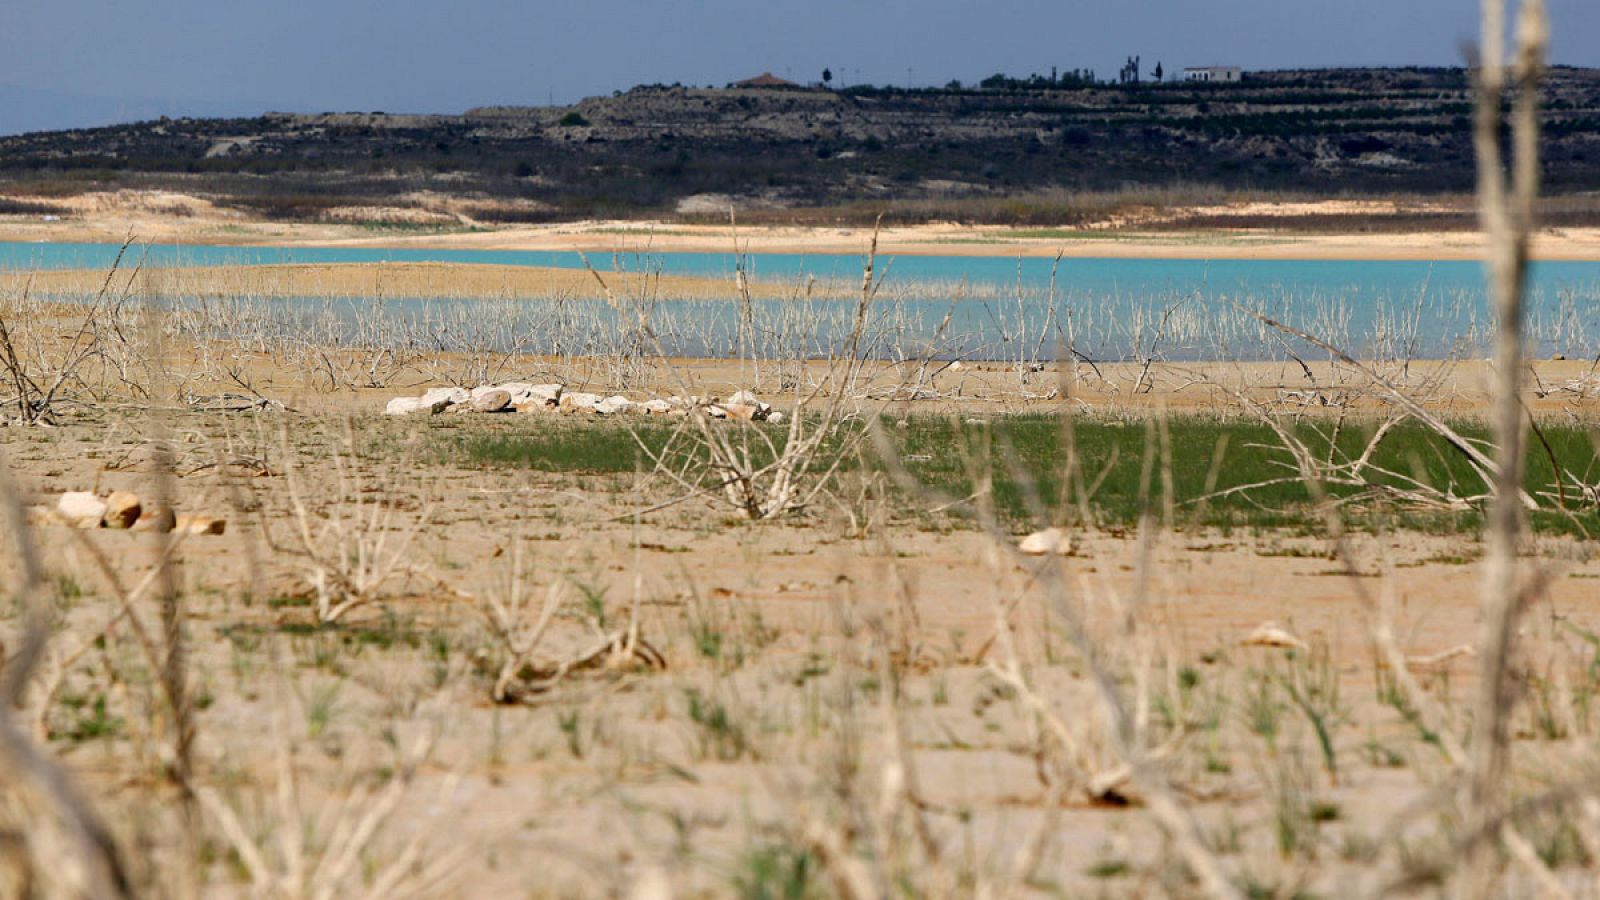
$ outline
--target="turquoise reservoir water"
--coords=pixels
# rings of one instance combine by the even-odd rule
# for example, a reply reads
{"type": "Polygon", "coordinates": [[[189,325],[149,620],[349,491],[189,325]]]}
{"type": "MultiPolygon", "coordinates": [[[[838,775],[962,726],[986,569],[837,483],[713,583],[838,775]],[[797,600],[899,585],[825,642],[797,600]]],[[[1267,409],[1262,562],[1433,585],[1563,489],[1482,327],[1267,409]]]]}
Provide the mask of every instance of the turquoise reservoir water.
{"type": "MultiPolygon", "coordinates": [[[[1349,292],[1354,300],[1362,296],[1413,296],[1426,284],[1436,291],[1482,290],[1481,264],[1468,261],[1197,260],[1191,259],[1063,259],[1058,277],[1064,288],[1122,293],[1221,292],[1239,294],[1285,291],[1310,293],[1349,292]]],[[[203,266],[302,263],[445,262],[582,268],[581,258],[574,252],[321,247],[249,247],[159,244],[130,247],[127,259],[155,266],[203,266]]],[[[1051,259],[909,255],[879,259],[889,270],[890,281],[1013,286],[1020,276],[1024,284],[1043,284],[1050,278],[1051,259]]],[[[117,244],[0,242],[0,269],[29,270],[107,267],[117,255],[117,244]]],[[[851,281],[860,279],[862,257],[852,255],[751,254],[751,270],[764,277],[806,276],[851,281]]],[[[646,256],[591,254],[591,262],[601,269],[654,267],[667,274],[731,276],[735,263],[730,253],[669,253],[646,256]]],[[[1600,287],[1600,262],[1557,262],[1535,263],[1531,279],[1536,291],[1600,287]]]]}
{"type": "MultiPolygon", "coordinates": [[[[1418,261],[1063,259],[1050,289],[1053,263],[1050,259],[910,255],[879,258],[879,271],[887,274],[883,293],[911,323],[902,332],[932,331],[954,299],[959,299],[951,330],[977,355],[1006,357],[1014,345],[1050,331],[1049,344],[1067,339],[1111,357],[1128,355],[1142,339],[1157,338],[1176,356],[1261,355],[1272,339],[1235,323],[1227,332],[1207,328],[1240,304],[1332,337],[1356,352],[1379,352],[1399,336],[1410,341],[1409,351],[1425,357],[1475,351],[1490,323],[1480,263],[1467,261],[1418,261]],[[1179,310],[1163,333],[1158,320],[1170,309],[1179,310]]],[[[582,268],[582,257],[572,252],[371,248],[140,245],[129,249],[124,265],[179,266],[303,263],[445,262],[582,268]]],[[[1587,355],[1600,346],[1600,262],[1540,262],[1530,273],[1530,319],[1538,350],[1587,355]]],[[[590,255],[594,266],[729,279],[729,290],[695,305],[698,317],[716,317],[732,297],[733,256],[725,253],[590,255]]],[[[114,244],[0,243],[0,270],[95,269],[110,266],[119,248],[114,244]]],[[[863,259],[855,255],[751,254],[746,262],[757,278],[779,280],[812,278],[841,287],[859,284],[863,259]]],[[[435,298],[418,297],[388,301],[412,313],[435,298]]]]}

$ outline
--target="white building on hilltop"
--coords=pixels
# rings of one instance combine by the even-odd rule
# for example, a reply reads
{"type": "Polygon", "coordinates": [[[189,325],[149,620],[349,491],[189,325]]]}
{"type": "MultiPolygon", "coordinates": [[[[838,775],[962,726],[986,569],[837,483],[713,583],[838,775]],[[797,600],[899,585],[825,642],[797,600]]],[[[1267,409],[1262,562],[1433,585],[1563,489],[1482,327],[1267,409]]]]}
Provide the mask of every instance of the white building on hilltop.
{"type": "Polygon", "coordinates": [[[1242,71],[1240,67],[1232,66],[1211,66],[1207,67],[1188,67],[1184,69],[1184,80],[1202,82],[1239,82],[1242,78],[1242,71]]]}

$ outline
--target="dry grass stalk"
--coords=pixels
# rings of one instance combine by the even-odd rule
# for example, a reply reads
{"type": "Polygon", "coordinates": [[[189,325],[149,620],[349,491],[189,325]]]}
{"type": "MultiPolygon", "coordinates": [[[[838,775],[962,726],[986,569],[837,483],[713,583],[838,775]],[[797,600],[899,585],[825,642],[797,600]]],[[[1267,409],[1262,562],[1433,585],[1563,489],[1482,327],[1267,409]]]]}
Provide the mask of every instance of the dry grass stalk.
{"type": "Polygon", "coordinates": [[[19,646],[6,660],[0,685],[0,782],[28,824],[23,833],[22,859],[18,864],[40,896],[129,898],[132,894],[122,859],[105,826],[65,772],[42,752],[17,722],[14,713],[48,644],[51,618],[44,595],[44,571],[32,539],[25,512],[7,466],[0,463],[0,511],[13,538],[23,574],[15,595],[23,613],[24,627],[19,646]]]}
{"type": "MultiPolygon", "coordinates": [[[[1216,898],[1242,898],[1221,860],[1207,843],[1195,818],[1169,785],[1157,764],[1176,750],[1184,738],[1181,728],[1160,747],[1146,748],[1150,650],[1135,613],[1143,597],[1126,606],[1114,598],[1116,630],[1111,636],[1092,631],[1082,598],[1073,597],[1058,559],[1041,563],[1021,553],[1012,537],[1000,526],[992,501],[992,463],[968,456],[968,467],[974,479],[978,525],[990,536],[986,551],[997,578],[1007,568],[1019,567],[1030,572],[1081,663],[1105,723],[1100,739],[1112,762],[1103,763],[1027,679],[1012,640],[1010,619],[1016,607],[995,596],[995,638],[1004,660],[989,665],[990,674],[1017,692],[1025,705],[1037,715],[1067,758],[1067,771],[1075,773],[1086,796],[1097,800],[1120,793],[1125,785],[1132,784],[1206,895],[1216,898]],[[1134,659],[1131,673],[1112,670],[1112,648],[1130,648],[1134,659]],[[1136,694],[1130,701],[1121,685],[1126,674],[1136,694]]],[[[875,445],[902,489],[937,500],[903,468],[880,429],[872,429],[875,445]]],[[[1022,844],[1013,863],[1013,877],[1025,879],[1036,864],[1044,836],[1040,834],[1022,844]]],[[[1149,583],[1142,570],[1152,564],[1148,549],[1141,553],[1137,585],[1149,583]]],[[[1059,799],[1066,787],[1062,781],[1051,787],[1051,796],[1059,799]]],[[[1062,414],[1070,433],[1072,406],[1067,405],[1062,414]]],[[[1042,510],[1036,495],[1030,505],[1042,510]]]]}
{"type": "MultiPolygon", "coordinates": [[[[1246,312],[1267,325],[1319,347],[1368,377],[1382,395],[1405,411],[1409,415],[1442,437],[1465,457],[1486,486],[1493,488],[1499,480],[1500,464],[1483,450],[1460,434],[1435,413],[1428,409],[1409,392],[1331,343],[1314,335],[1251,311],[1246,312]]],[[[1521,488],[1519,470],[1513,492],[1527,508],[1537,508],[1537,502],[1521,488]]]]}
{"type": "MultiPolygon", "coordinates": [[[[1508,77],[1504,46],[1505,0],[1482,0],[1482,55],[1477,72],[1477,112],[1474,132],[1481,216],[1486,236],[1490,285],[1498,320],[1495,348],[1493,431],[1498,450],[1488,522],[1479,659],[1479,679],[1470,762],[1471,823],[1478,825],[1498,820],[1504,812],[1511,739],[1509,725],[1517,698],[1511,669],[1522,597],[1516,556],[1522,529],[1522,511],[1517,500],[1522,488],[1524,445],[1522,404],[1524,287],[1538,181],[1538,94],[1549,31],[1543,0],[1521,2],[1510,79],[1515,88],[1511,128],[1514,154],[1508,186],[1500,147],[1501,105],[1508,77]]],[[[1474,897],[1489,897],[1498,882],[1499,855],[1486,845],[1472,853],[1462,871],[1464,893],[1474,897]]],[[[1524,862],[1533,857],[1511,842],[1513,856],[1524,862]]]]}
{"type": "MultiPolygon", "coordinates": [[[[15,396],[0,402],[0,407],[16,406],[18,423],[25,425],[52,425],[56,423],[57,405],[69,387],[80,380],[80,371],[88,361],[103,354],[100,331],[103,311],[112,294],[113,280],[132,239],[124,241],[93,300],[82,312],[76,327],[64,347],[54,350],[52,341],[42,335],[35,334],[25,343],[13,326],[27,324],[25,316],[21,323],[8,323],[0,310],[0,365],[15,396]]],[[[22,305],[26,306],[32,282],[23,287],[22,305]]]]}
{"type": "Polygon", "coordinates": [[[511,685],[538,647],[565,599],[565,583],[560,579],[553,579],[545,593],[544,601],[537,609],[537,616],[524,582],[525,575],[522,563],[523,544],[519,541],[513,550],[512,569],[505,591],[492,593],[479,599],[478,606],[505,655],[491,689],[491,697],[497,704],[512,700],[511,685]]]}
{"type": "MultiPolygon", "coordinates": [[[[353,469],[359,464],[337,451],[332,455],[337,477],[331,487],[332,500],[321,517],[311,511],[306,490],[288,452],[287,431],[280,438],[284,449],[286,487],[294,524],[292,545],[282,546],[272,542],[263,519],[263,531],[273,549],[290,553],[301,559],[305,577],[313,593],[315,615],[320,624],[335,624],[352,611],[374,602],[392,582],[417,574],[420,570],[410,562],[413,543],[432,518],[431,503],[409,517],[409,524],[393,502],[385,501],[385,490],[371,488],[353,469]]],[[[353,455],[353,435],[348,435],[353,455]]]]}
{"type": "MultiPolygon", "coordinates": [[[[215,788],[203,787],[197,792],[200,805],[215,822],[244,867],[256,895],[281,900],[332,900],[343,897],[384,898],[422,898],[436,896],[456,878],[467,848],[460,846],[434,853],[427,845],[428,830],[420,828],[399,852],[373,870],[368,855],[409,790],[431,749],[432,739],[425,734],[416,738],[405,750],[393,776],[377,791],[355,786],[345,796],[325,803],[314,815],[307,815],[296,772],[295,747],[289,736],[293,691],[282,689],[278,706],[271,810],[264,837],[257,838],[236,809],[215,788]]],[[[444,790],[448,791],[454,779],[446,779],[444,790]]]]}
{"type": "MultiPolygon", "coordinates": [[[[759,426],[714,420],[697,407],[662,452],[639,441],[640,448],[659,473],[694,495],[708,492],[699,475],[710,475],[710,492],[719,492],[731,506],[753,521],[778,518],[810,507],[829,487],[835,475],[865,441],[865,430],[844,427],[855,412],[855,391],[868,361],[865,354],[870,309],[883,281],[876,271],[877,232],[870,243],[848,335],[841,348],[831,355],[827,369],[809,391],[796,384],[793,407],[779,440],[759,426]],[[692,464],[695,453],[706,454],[705,472],[691,472],[673,462],[672,451],[687,443],[692,464]]],[[[637,328],[673,374],[685,396],[695,394],[679,372],[670,366],[670,357],[651,320],[652,306],[636,301],[637,328]]],[[[587,268],[614,305],[621,306],[614,292],[597,269],[587,268]]],[[[741,288],[741,324],[748,315],[748,286],[741,288]]]]}
{"type": "MultiPolygon", "coordinates": [[[[168,667],[162,652],[138,613],[138,604],[158,590],[164,590],[172,560],[184,544],[186,535],[175,535],[164,543],[152,569],[130,587],[124,581],[105,553],[80,531],[73,531],[74,543],[85,551],[115,595],[117,609],[100,627],[81,640],[73,649],[60,654],[53,663],[40,692],[41,700],[37,705],[37,734],[43,739],[48,733],[44,720],[69,671],[78,660],[98,645],[120,624],[126,621],[150,673],[163,672],[168,667]]],[[[177,721],[172,694],[167,694],[168,712],[177,721]]],[[[163,682],[163,689],[171,684],[163,682]]]]}
{"type": "MultiPolygon", "coordinates": [[[[1148,750],[1143,747],[1141,710],[1146,700],[1141,690],[1131,706],[1118,685],[1119,679],[1106,665],[1103,653],[1070,595],[1058,562],[1051,560],[1038,568],[1052,610],[1065,625],[1068,638],[1084,663],[1099,706],[1111,726],[1105,731],[1108,747],[1120,763],[1113,769],[1097,772],[1088,789],[1104,794],[1129,781],[1143,794],[1145,805],[1174,843],[1177,851],[1209,897],[1218,898],[1242,897],[1219,858],[1206,843],[1192,814],[1177,796],[1155,764],[1173,748],[1169,746],[1148,750]]],[[[997,548],[1016,564],[1027,564],[1008,537],[991,522],[988,526],[997,548]]],[[[1123,616],[1122,640],[1133,646],[1140,642],[1136,616],[1123,616]]]]}
{"type": "Polygon", "coordinates": [[[1404,411],[1390,414],[1374,430],[1359,452],[1353,455],[1341,449],[1336,439],[1344,423],[1342,417],[1329,424],[1309,423],[1309,427],[1322,433],[1328,442],[1325,454],[1315,453],[1284,418],[1237,387],[1227,385],[1203,371],[1191,371],[1191,376],[1199,383],[1208,384],[1232,396],[1236,403],[1273,431],[1279,445],[1292,459],[1283,466],[1293,471],[1279,478],[1237,485],[1218,491],[1210,488],[1194,501],[1198,506],[1233,495],[1247,495],[1275,485],[1297,482],[1318,484],[1319,502],[1332,502],[1345,507],[1376,497],[1388,498],[1415,508],[1462,511],[1486,501],[1488,494],[1460,496],[1448,488],[1442,489],[1408,473],[1376,464],[1374,458],[1383,441],[1411,415],[1404,411]],[[1331,485],[1355,489],[1334,502],[1324,490],[1331,485]]]}
{"type": "Polygon", "coordinates": [[[630,605],[628,621],[619,629],[603,630],[594,626],[592,638],[582,650],[555,661],[537,658],[538,651],[555,619],[570,599],[570,581],[564,577],[553,578],[545,591],[543,603],[536,603],[527,583],[527,574],[522,560],[523,546],[519,540],[513,550],[510,573],[502,588],[479,596],[447,584],[435,577],[434,582],[442,589],[473,605],[480,612],[502,656],[494,667],[489,696],[496,703],[518,703],[533,695],[551,691],[572,673],[599,668],[612,671],[632,667],[659,670],[667,668],[666,658],[641,635],[639,602],[630,605]]]}

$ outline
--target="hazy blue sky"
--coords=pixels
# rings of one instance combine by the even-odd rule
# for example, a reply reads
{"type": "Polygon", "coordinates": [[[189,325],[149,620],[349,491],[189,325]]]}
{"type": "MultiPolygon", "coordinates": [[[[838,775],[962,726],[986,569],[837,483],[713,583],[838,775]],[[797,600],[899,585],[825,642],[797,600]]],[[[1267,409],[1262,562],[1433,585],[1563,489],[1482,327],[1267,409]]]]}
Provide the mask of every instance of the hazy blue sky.
{"type": "MultiPolygon", "coordinates": [[[[501,0],[273,0],[235,3],[222,0],[8,0],[0,14],[0,133],[162,114],[249,114],[267,110],[364,110],[457,112],[479,104],[564,102],[648,82],[720,84],[767,70],[799,80],[815,80],[826,65],[844,80],[924,84],[1081,66],[1112,77],[1127,54],[1141,54],[1147,72],[1159,60],[1170,73],[1185,65],[1234,64],[1255,68],[1339,65],[1458,64],[1478,25],[1476,0],[810,0],[574,0],[560,3],[501,0]]],[[[1554,26],[1552,58],[1566,64],[1600,66],[1600,0],[1549,0],[1554,26]]]]}

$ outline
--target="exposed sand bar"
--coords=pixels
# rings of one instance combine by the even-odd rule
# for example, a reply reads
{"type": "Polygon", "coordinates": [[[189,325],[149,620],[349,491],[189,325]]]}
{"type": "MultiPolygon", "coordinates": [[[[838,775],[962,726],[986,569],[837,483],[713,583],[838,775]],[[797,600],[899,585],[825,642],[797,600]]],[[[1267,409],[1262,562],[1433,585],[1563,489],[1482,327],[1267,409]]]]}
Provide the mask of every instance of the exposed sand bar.
{"type": "MultiPolygon", "coordinates": [[[[137,270],[127,265],[112,276],[112,290],[134,294],[279,298],[284,297],[405,297],[547,299],[555,298],[604,299],[605,294],[594,276],[583,270],[507,265],[398,262],[377,263],[285,264],[160,268],[137,270]]],[[[737,292],[733,281],[689,276],[649,276],[631,273],[602,272],[602,277],[617,297],[623,301],[644,291],[659,299],[734,298],[737,292]]],[[[76,269],[0,273],[0,291],[16,292],[31,284],[31,291],[43,294],[84,294],[97,292],[107,280],[105,270],[76,269]]],[[[771,282],[750,284],[751,295],[760,298],[788,296],[793,290],[771,282]]]]}
{"type": "MultiPolygon", "coordinates": [[[[882,229],[878,236],[879,255],[930,255],[980,257],[1051,257],[1059,252],[1065,258],[1348,260],[1474,260],[1483,258],[1481,237],[1472,231],[1397,234],[1297,234],[1269,231],[1154,232],[1150,231],[1027,229],[932,224],[882,229]]],[[[732,252],[733,238],[726,227],[609,222],[573,224],[427,236],[365,237],[324,242],[334,246],[348,246],[608,252],[732,252]]],[[[871,243],[871,228],[741,228],[737,235],[740,249],[751,253],[863,254],[871,243]]],[[[1532,246],[1535,259],[1600,261],[1600,229],[1567,229],[1539,233],[1532,246]]]]}
{"type": "MultiPolygon", "coordinates": [[[[1301,234],[1263,230],[1188,232],[1028,229],[933,224],[887,228],[879,234],[880,255],[933,255],[979,257],[1052,257],[1059,251],[1065,258],[1351,260],[1473,260],[1483,258],[1481,236],[1471,232],[1301,234]]],[[[307,246],[556,251],[651,253],[684,252],[731,253],[734,241],[727,228],[632,222],[587,222],[568,224],[422,234],[373,234],[371,230],[334,225],[241,226],[227,230],[155,226],[131,229],[138,240],[235,246],[307,246]]],[[[749,253],[864,254],[872,237],[871,228],[740,228],[739,247],[749,253]]],[[[130,228],[72,223],[56,226],[0,221],[0,241],[119,242],[130,233],[130,228]]],[[[1541,232],[1534,240],[1533,257],[1548,260],[1600,261],[1600,229],[1564,229],[1541,232]]]]}
{"type": "MultiPolygon", "coordinates": [[[[391,230],[346,222],[291,223],[259,220],[194,195],[157,191],[114,191],[45,200],[62,210],[57,220],[21,215],[0,216],[0,241],[118,242],[130,236],[139,241],[244,246],[322,246],[610,252],[732,252],[736,234],[726,225],[610,221],[504,226],[465,221],[459,227],[420,232],[391,230]]],[[[1112,220],[1081,228],[1018,228],[940,223],[887,227],[878,235],[881,254],[989,257],[1048,256],[1126,258],[1368,260],[1465,260],[1482,258],[1481,236],[1473,231],[1350,232],[1350,222],[1381,222],[1386,214],[1414,209],[1376,201],[1330,200],[1311,202],[1262,202],[1186,210],[1205,215],[1247,215],[1263,222],[1327,219],[1329,231],[1268,227],[1241,229],[1177,230],[1150,219],[1112,220]]],[[[758,253],[861,254],[871,242],[871,227],[741,226],[736,233],[739,248],[758,253]]],[[[1600,261],[1600,228],[1543,229],[1534,239],[1532,253],[1539,259],[1600,261]]]]}

